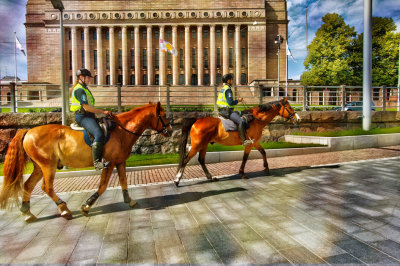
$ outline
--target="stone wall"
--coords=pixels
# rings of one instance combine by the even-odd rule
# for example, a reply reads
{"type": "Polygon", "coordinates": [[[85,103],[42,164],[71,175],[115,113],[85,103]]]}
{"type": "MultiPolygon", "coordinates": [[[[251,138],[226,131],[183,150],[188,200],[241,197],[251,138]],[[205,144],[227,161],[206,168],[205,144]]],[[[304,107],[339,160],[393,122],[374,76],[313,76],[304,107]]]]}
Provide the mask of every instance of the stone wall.
{"type": "MultiPolygon", "coordinates": [[[[294,132],[311,132],[315,131],[320,132],[338,130],[356,129],[361,127],[362,123],[361,116],[361,112],[312,111],[310,112],[297,112],[302,120],[300,124],[294,125],[279,117],[273,120],[263,131],[262,141],[277,141],[286,134],[290,134],[294,132]]],[[[18,129],[23,128],[30,128],[46,124],[57,123],[61,123],[61,113],[34,113],[0,114],[0,161],[4,160],[7,148],[10,141],[15,135],[18,129]]],[[[179,143],[181,123],[184,117],[197,117],[212,116],[212,113],[204,112],[174,112],[169,114],[169,118],[173,126],[174,130],[172,137],[168,139],[158,135],[154,135],[150,137],[141,137],[132,149],[134,153],[169,153],[176,152],[179,143]]],[[[400,126],[400,112],[372,112],[372,127],[382,128],[395,127],[400,126]]],[[[69,122],[73,120],[72,113],[68,117],[69,122]]],[[[146,130],[144,134],[148,134],[155,131],[146,130]]]]}

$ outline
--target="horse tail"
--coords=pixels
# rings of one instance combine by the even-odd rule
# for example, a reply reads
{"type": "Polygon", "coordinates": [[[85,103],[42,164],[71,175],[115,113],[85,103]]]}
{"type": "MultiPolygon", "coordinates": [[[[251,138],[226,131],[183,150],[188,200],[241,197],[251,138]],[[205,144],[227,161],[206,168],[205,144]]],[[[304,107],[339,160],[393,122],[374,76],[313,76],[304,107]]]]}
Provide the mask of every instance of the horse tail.
{"type": "Polygon", "coordinates": [[[11,208],[14,202],[19,206],[19,197],[22,193],[23,177],[23,172],[25,165],[27,161],[27,157],[25,151],[23,147],[23,140],[29,129],[21,129],[17,133],[10,143],[7,151],[3,168],[4,176],[2,187],[0,193],[0,209],[5,209],[10,203],[9,199],[12,198],[11,204],[11,208]]]}
{"type": "Polygon", "coordinates": [[[179,167],[181,167],[184,165],[184,161],[186,157],[186,146],[189,134],[190,131],[192,126],[197,120],[196,118],[185,118],[183,121],[181,137],[179,148],[179,167]]]}

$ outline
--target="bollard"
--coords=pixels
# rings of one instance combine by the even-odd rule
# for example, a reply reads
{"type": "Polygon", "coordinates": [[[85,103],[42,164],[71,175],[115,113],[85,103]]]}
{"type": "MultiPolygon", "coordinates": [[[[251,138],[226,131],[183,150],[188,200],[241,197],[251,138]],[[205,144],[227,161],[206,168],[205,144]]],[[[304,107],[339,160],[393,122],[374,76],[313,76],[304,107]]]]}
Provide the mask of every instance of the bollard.
{"type": "Polygon", "coordinates": [[[122,104],[121,89],[121,85],[119,82],[117,85],[117,94],[118,108],[118,112],[121,113],[122,111],[122,104]]]}

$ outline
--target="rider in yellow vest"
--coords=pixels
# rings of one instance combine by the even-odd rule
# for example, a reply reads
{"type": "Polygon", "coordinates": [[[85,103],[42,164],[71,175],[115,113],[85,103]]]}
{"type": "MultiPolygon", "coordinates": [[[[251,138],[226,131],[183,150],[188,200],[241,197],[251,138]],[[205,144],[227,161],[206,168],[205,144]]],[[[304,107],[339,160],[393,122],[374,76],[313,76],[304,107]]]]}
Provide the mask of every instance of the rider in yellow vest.
{"type": "Polygon", "coordinates": [[[244,122],[237,111],[234,111],[234,108],[238,103],[243,101],[243,98],[238,98],[238,100],[233,100],[233,94],[231,88],[233,81],[233,74],[227,74],[223,76],[223,83],[225,84],[221,90],[218,96],[217,103],[220,112],[222,116],[228,118],[238,125],[239,136],[240,136],[243,145],[246,146],[254,142],[253,141],[246,139],[246,131],[244,122]]]}
{"type": "Polygon", "coordinates": [[[92,146],[92,152],[95,170],[100,170],[106,168],[109,164],[109,162],[102,162],[103,153],[103,149],[105,137],[103,133],[95,119],[95,114],[111,115],[111,111],[105,111],[98,109],[94,107],[95,100],[91,92],[88,88],[89,83],[92,76],[89,70],[83,68],[78,70],[76,74],[77,78],[77,81],[74,86],[71,95],[71,100],[70,111],[75,112],[75,119],[78,124],[83,127],[91,134],[95,137],[92,146]]]}

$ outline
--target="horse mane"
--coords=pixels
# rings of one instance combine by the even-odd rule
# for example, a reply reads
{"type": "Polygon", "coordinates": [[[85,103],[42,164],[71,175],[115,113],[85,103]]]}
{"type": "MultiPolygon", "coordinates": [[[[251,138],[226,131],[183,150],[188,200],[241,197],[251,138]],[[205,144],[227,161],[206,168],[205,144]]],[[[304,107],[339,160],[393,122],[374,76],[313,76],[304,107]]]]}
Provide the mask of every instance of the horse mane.
{"type": "Polygon", "coordinates": [[[148,103],[150,104],[145,104],[147,105],[137,107],[129,111],[121,113],[117,115],[118,119],[123,119],[123,120],[128,118],[137,116],[139,112],[140,112],[149,107],[153,107],[154,105],[154,103],[148,103]]]}
{"type": "Polygon", "coordinates": [[[264,103],[266,104],[261,104],[254,108],[258,108],[258,111],[261,112],[266,112],[270,111],[273,105],[277,106],[277,104],[278,106],[280,101],[271,101],[273,102],[264,103]]]}

